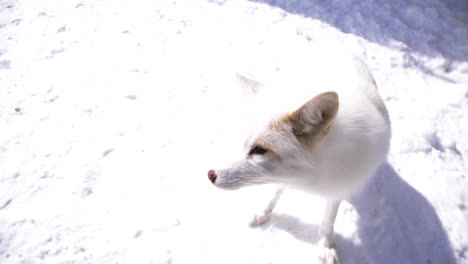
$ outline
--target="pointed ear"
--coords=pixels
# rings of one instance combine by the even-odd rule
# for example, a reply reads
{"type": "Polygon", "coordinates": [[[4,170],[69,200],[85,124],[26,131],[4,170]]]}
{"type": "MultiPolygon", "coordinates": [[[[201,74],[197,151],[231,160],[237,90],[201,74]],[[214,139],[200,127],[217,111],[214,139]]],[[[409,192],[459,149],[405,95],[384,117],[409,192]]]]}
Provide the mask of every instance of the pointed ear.
{"type": "Polygon", "coordinates": [[[310,143],[321,139],[328,131],[328,129],[332,123],[338,111],[339,105],[339,100],[336,92],[326,92],[319,95],[310,100],[290,115],[293,132],[299,140],[305,143],[310,143]]]}
{"type": "Polygon", "coordinates": [[[253,95],[257,94],[263,85],[259,82],[255,80],[249,78],[245,76],[238,73],[236,73],[236,77],[243,89],[245,94],[249,97],[253,95]]]}

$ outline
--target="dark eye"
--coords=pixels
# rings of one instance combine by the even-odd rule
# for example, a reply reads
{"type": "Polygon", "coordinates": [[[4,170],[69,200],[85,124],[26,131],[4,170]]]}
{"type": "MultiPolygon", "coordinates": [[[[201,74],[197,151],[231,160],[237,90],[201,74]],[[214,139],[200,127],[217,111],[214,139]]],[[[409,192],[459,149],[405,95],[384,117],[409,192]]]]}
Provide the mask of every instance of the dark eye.
{"type": "Polygon", "coordinates": [[[265,154],[268,150],[265,149],[261,147],[257,146],[256,146],[250,150],[249,155],[261,155],[265,154]]]}

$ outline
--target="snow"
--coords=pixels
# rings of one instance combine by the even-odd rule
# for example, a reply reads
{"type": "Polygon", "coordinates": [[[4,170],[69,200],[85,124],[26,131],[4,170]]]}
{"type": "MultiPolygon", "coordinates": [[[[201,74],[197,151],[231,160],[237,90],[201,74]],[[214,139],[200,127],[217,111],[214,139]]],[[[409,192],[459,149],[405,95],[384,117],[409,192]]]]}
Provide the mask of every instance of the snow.
{"type": "Polygon", "coordinates": [[[6,0],[0,2],[0,263],[314,263],[318,249],[316,233],[323,208],[323,200],[310,194],[289,190],[279,202],[270,223],[260,228],[248,228],[251,216],[263,207],[273,193],[273,187],[263,186],[228,192],[213,188],[206,176],[207,171],[236,154],[242,141],[242,97],[234,81],[235,72],[252,72],[265,77],[280,66],[274,56],[306,52],[317,43],[338,44],[363,56],[371,68],[390,113],[393,129],[392,147],[388,158],[362,192],[341,204],[335,228],[335,237],[341,263],[468,263],[468,140],[468,26],[468,3],[462,0],[398,0],[389,2],[373,0],[319,1],[228,1],[218,0],[166,1],[114,1],[6,0]]]}

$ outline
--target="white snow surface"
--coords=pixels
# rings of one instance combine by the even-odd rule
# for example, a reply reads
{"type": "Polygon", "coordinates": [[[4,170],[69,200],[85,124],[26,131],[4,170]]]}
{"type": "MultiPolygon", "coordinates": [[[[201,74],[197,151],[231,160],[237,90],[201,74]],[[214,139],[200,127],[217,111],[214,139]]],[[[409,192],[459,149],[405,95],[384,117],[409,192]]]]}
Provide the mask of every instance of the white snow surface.
{"type": "Polygon", "coordinates": [[[341,204],[335,227],[335,239],[341,263],[408,263],[435,264],[468,263],[468,2],[461,0],[351,0],[315,1],[302,0],[254,1],[192,0],[188,1],[58,0],[0,0],[0,263],[317,263],[317,233],[324,202],[312,194],[289,190],[279,202],[270,222],[261,228],[248,228],[251,216],[261,210],[273,193],[274,186],[258,186],[231,192],[215,189],[207,179],[206,172],[237,154],[244,139],[239,136],[245,128],[242,97],[234,78],[236,72],[252,72],[264,78],[282,66],[274,57],[305,53],[318,43],[350,50],[362,56],[369,65],[390,113],[393,129],[391,148],[388,158],[360,193],[341,204]]]}

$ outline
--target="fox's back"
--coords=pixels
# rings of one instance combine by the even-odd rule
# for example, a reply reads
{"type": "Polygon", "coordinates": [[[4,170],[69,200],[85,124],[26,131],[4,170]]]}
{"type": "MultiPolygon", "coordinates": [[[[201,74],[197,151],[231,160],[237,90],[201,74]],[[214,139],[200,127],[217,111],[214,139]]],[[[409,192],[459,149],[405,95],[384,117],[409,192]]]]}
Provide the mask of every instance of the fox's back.
{"type": "Polygon", "coordinates": [[[335,88],[340,100],[340,106],[335,120],[328,136],[316,150],[320,155],[321,173],[318,185],[316,181],[313,188],[318,187],[324,195],[332,196],[345,197],[358,189],[386,158],[389,149],[391,133],[390,120],[384,102],[379,94],[376,84],[366,65],[358,58],[352,56],[348,69],[342,69],[347,71],[347,76],[343,80],[347,85],[335,88]]]}

